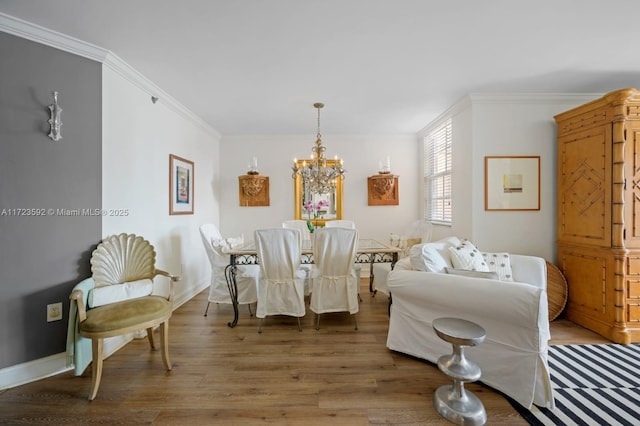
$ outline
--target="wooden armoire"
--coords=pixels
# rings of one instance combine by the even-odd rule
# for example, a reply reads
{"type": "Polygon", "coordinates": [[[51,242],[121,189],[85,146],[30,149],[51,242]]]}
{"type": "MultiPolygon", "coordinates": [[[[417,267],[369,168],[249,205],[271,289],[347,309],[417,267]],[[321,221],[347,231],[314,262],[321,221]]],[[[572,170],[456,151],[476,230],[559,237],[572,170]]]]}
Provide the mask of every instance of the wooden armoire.
{"type": "Polygon", "coordinates": [[[557,229],[558,265],[568,281],[569,295],[564,317],[617,343],[626,344],[640,342],[640,91],[630,88],[609,93],[598,99],[555,116],[558,134],[558,198],[557,229]]]}

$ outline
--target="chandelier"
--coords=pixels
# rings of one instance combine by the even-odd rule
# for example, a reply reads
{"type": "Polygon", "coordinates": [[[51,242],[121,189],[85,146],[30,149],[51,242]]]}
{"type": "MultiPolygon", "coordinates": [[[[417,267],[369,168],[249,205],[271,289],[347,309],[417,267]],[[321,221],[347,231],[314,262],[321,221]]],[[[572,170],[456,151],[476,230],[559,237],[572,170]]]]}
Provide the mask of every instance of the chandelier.
{"type": "Polygon", "coordinates": [[[300,167],[296,159],[294,159],[292,170],[294,180],[297,176],[301,177],[304,187],[312,193],[321,194],[332,193],[335,189],[337,179],[343,179],[345,171],[342,166],[343,161],[336,156],[334,160],[328,162],[325,156],[325,148],[322,144],[320,129],[320,109],[324,107],[324,103],[316,103],[313,105],[317,110],[317,139],[312,149],[311,158],[309,162],[304,161],[300,167]]]}

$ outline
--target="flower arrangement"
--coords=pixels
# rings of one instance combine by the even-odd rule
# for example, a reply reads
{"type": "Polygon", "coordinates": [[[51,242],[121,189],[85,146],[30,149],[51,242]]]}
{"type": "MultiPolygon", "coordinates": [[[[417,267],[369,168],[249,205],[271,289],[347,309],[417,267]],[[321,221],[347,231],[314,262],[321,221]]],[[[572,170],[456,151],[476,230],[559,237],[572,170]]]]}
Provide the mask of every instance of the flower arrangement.
{"type": "Polygon", "coordinates": [[[317,219],[322,217],[321,213],[319,213],[329,206],[329,201],[322,199],[315,203],[311,200],[306,201],[303,205],[303,210],[307,215],[307,226],[310,232],[313,233],[317,224],[317,219]],[[313,221],[316,221],[315,226],[311,221],[313,215],[313,221]]]}

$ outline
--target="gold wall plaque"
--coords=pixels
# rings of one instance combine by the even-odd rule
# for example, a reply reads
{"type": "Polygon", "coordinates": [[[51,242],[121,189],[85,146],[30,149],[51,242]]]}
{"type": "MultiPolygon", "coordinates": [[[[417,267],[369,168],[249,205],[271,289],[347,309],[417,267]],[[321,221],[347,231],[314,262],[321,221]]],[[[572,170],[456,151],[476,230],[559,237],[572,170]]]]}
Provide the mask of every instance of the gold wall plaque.
{"type": "Polygon", "coordinates": [[[239,181],[239,203],[241,207],[260,206],[270,206],[269,193],[269,177],[258,175],[243,175],[238,177],[239,181]]]}
{"type": "Polygon", "coordinates": [[[398,176],[390,174],[379,174],[368,177],[368,205],[372,206],[379,205],[399,205],[399,197],[398,176]]]}

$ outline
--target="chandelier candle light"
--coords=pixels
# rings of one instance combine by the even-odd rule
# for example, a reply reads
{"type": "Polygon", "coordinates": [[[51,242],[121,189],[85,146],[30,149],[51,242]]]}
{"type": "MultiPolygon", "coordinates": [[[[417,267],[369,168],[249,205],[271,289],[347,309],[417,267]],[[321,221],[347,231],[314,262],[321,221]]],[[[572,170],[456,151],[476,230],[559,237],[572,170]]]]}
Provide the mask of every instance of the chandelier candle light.
{"type": "Polygon", "coordinates": [[[345,171],[342,166],[343,161],[336,156],[334,160],[333,166],[329,166],[325,157],[325,148],[322,144],[320,129],[320,109],[324,107],[324,103],[316,103],[313,105],[317,110],[317,139],[312,150],[311,158],[309,162],[303,161],[302,167],[298,167],[297,160],[294,158],[292,167],[293,173],[292,177],[301,176],[304,187],[309,189],[311,193],[320,194],[332,193],[335,189],[337,179],[344,179],[344,175],[345,171]]]}

